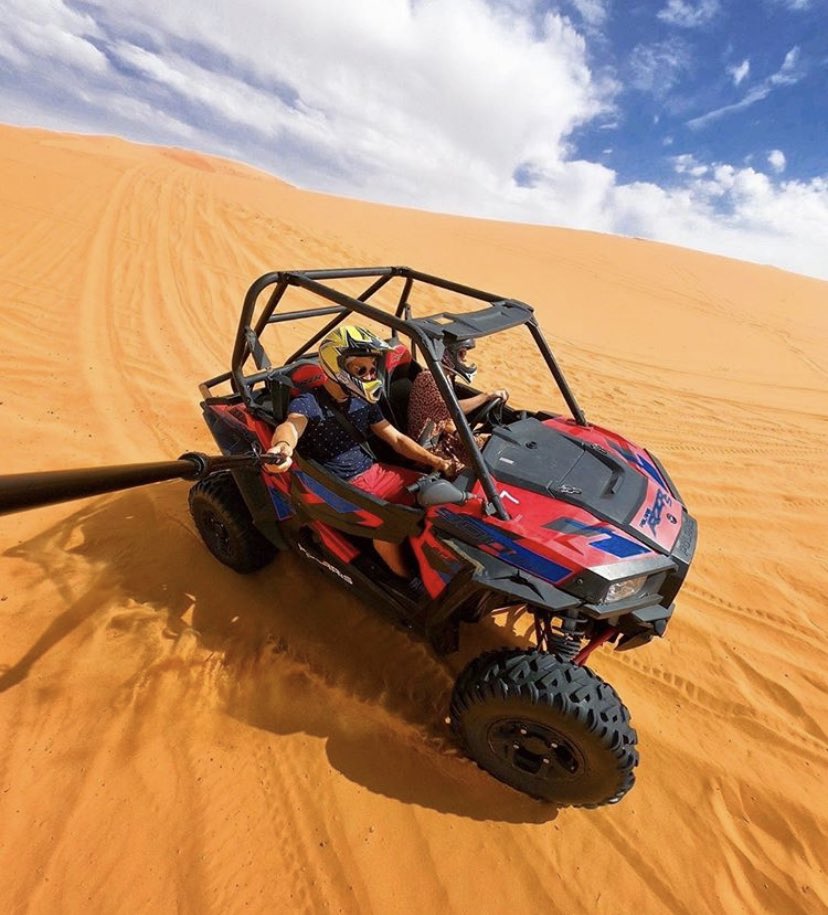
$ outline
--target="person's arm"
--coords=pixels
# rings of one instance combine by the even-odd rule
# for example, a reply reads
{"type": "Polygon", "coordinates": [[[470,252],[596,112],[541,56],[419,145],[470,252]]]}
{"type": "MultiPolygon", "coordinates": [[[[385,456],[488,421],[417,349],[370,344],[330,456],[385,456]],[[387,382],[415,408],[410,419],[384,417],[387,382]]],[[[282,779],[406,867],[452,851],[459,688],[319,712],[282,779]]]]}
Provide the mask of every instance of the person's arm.
{"type": "Polygon", "coordinates": [[[388,444],[400,455],[423,464],[434,470],[449,473],[453,467],[452,463],[441,458],[425,449],[412,439],[398,430],[387,420],[383,420],[370,426],[373,433],[379,438],[388,444]]]}
{"type": "Polygon", "coordinates": [[[288,470],[292,463],[291,459],[299,439],[306,428],[308,420],[305,415],[298,413],[290,413],[285,420],[274,430],[268,454],[283,454],[288,459],[280,465],[265,465],[266,469],[272,472],[280,473],[288,470]]]}
{"type": "Polygon", "coordinates": [[[508,401],[509,395],[508,389],[499,389],[489,393],[483,393],[459,400],[458,402],[465,415],[494,399],[501,399],[504,403],[508,401]]]}

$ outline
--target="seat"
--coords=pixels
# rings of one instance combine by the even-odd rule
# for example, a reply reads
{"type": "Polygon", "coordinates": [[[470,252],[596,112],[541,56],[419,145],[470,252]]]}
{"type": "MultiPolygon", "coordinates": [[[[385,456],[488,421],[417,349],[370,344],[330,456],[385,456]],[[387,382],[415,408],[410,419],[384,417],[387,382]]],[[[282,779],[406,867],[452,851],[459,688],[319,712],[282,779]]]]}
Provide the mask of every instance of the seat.
{"type": "Polygon", "coordinates": [[[389,421],[400,431],[405,432],[407,428],[408,403],[414,378],[422,371],[422,367],[412,358],[411,353],[405,345],[392,340],[393,349],[386,356],[387,388],[383,399],[389,421]]]}
{"type": "MultiPolygon", "coordinates": [[[[288,405],[291,399],[304,392],[323,385],[326,377],[315,357],[305,357],[292,364],[274,369],[268,374],[259,404],[262,411],[267,413],[269,421],[278,426],[286,417],[288,405]]],[[[389,421],[404,433],[407,427],[407,409],[413,380],[422,369],[420,365],[412,359],[411,351],[403,344],[391,339],[392,348],[385,356],[386,386],[380,405],[389,421]]]]}
{"type": "Polygon", "coordinates": [[[278,426],[287,417],[287,410],[290,400],[303,392],[322,385],[325,379],[325,375],[315,359],[305,358],[285,367],[272,370],[267,376],[258,405],[267,416],[268,421],[278,426]]]}

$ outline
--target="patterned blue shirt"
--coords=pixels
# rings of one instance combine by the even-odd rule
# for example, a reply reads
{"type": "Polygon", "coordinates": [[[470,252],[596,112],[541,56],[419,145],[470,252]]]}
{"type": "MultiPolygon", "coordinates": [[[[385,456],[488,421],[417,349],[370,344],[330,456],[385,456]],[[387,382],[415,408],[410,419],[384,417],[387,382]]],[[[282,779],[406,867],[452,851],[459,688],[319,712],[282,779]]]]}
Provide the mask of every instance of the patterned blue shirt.
{"type": "Polygon", "coordinates": [[[341,407],[321,403],[312,390],[290,400],[287,413],[298,413],[308,418],[308,424],[299,441],[297,449],[302,457],[317,461],[338,477],[348,480],[367,470],[375,463],[336,418],[333,411],[339,409],[359,432],[367,436],[371,425],[381,422],[384,418],[378,406],[353,396],[341,407]]]}

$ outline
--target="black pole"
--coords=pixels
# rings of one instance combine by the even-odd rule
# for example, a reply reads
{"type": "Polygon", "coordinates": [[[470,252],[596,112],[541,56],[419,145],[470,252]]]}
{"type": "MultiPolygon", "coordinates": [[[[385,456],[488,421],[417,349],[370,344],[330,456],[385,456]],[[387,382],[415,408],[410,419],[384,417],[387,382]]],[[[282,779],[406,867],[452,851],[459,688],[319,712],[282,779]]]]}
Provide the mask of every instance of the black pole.
{"type": "Polygon", "coordinates": [[[211,473],[255,464],[258,458],[253,454],[211,457],[200,453],[190,452],[173,461],[119,465],[107,467],[16,474],[0,476],[0,516],[29,509],[175,479],[200,479],[211,473]]]}
{"type": "Polygon", "coordinates": [[[416,327],[409,330],[412,340],[417,342],[428,367],[423,371],[430,371],[437,387],[441,394],[458,433],[471,459],[473,468],[489,503],[497,517],[503,520],[509,520],[509,516],[498,493],[493,479],[482,457],[465,414],[459,404],[454,388],[438,364],[438,357],[434,349],[434,343],[416,327]]]}
{"type": "MultiPolygon", "coordinates": [[[[285,364],[289,364],[303,355],[339,324],[353,314],[351,309],[342,310],[341,306],[330,306],[339,310],[338,316],[334,318],[308,340],[300,349],[296,351],[287,359],[285,364]]],[[[381,277],[360,295],[357,301],[365,301],[393,278],[389,275],[381,277]]]]}
{"type": "Polygon", "coordinates": [[[579,425],[584,426],[588,425],[584,414],[578,403],[545,338],[537,323],[533,320],[528,323],[529,329],[541,353],[557,384],[559,389],[571,412],[573,417],[579,425]]]}

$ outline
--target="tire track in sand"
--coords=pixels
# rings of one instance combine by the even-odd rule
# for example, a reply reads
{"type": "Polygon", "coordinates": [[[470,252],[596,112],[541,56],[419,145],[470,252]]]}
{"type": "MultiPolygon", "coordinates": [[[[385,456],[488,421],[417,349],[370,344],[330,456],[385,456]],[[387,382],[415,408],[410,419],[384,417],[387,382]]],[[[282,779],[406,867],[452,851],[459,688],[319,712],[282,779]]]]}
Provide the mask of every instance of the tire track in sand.
{"type": "Polygon", "coordinates": [[[126,170],[110,192],[89,247],[79,303],[79,324],[84,330],[80,339],[80,364],[83,368],[88,405],[97,415],[99,430],[105,437],[97,442],[118,456],[149,459],[153,454],[128,407],[136,401],[132,387],[124,375],[123,348],[116,332],[117,321],[123,318],[124,309],[118,298],[114,275],[124,264],[125,254],[115,250],[118,227],[122,224],[143,171],[140,165],[126,170]]]}
{"type": "Polygon", "coordinates": [[[626,658],[626,666],[657,686],[657,694],[663,697],[665,688],[684,701],[699,710],[707,717],[712,712],[718,720],[727,720],[737,724],[744,730],[768,745],[777,746],[783,745],[796,757],[806,756],[819,765],[824,765],[828,748],[822,730],[817,728],[817,735],[792,723],[787,715],[773,715],[747,702],[731,701],[703,688],[693,681],[676,673],[646,664],[635,658],[626,658]]]}

